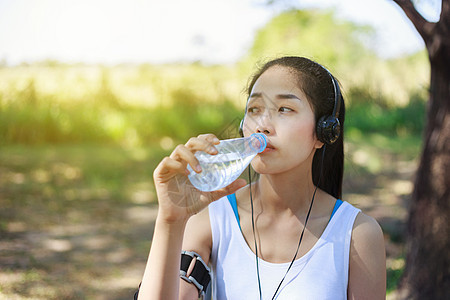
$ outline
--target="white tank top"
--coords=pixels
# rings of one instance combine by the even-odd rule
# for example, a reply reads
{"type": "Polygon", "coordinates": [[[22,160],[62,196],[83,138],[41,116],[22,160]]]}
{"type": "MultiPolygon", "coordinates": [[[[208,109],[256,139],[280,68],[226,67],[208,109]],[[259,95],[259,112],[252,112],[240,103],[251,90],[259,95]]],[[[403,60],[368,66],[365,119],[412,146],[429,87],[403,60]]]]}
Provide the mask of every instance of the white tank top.
{"type": "MultiPolygon", "coordinates": [[[[347,299],[350,241],[354,221],[359,211],[347,202],[343,202],[330,221],[322,235],[310,251],[294,262],[277,294],[276,299],[294,300],[299,299],[312,299],[316,300],[327,299],[347,299]]],[[[233,300],[259,300],[259,293],[256,266],[256,257],[247,244],[240,230],[238,223],[228,199],[224,197],[209,205],[209,211],[212,234],[212,245],[211,262],[213,273],[212,287],[213,299],[218,300],[228,299],[233,300]]],[[[290,263],[270,263],[259,259],[259,265],[262,294],[262,299],[271,299],[287,270],[290,263]]],[[[272,243],[278,243],[275,239],[272,243]]]]}

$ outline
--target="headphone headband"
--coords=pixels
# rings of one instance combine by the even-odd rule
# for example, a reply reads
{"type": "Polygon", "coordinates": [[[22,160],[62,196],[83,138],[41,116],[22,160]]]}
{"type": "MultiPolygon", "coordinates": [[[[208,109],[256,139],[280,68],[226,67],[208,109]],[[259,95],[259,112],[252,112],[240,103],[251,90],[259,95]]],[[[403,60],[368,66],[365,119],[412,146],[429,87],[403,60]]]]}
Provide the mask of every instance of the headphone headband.
{"type": "Polygon", "coordinates": [[[340,102],[341,96],[341,94],[339,85],[337,81],[331,73],[329,73],[332,80],[335,98],[335,101],[333,110],[332,114],[337,120],[339,117],[340,108],[341,100],[340,102]]]}

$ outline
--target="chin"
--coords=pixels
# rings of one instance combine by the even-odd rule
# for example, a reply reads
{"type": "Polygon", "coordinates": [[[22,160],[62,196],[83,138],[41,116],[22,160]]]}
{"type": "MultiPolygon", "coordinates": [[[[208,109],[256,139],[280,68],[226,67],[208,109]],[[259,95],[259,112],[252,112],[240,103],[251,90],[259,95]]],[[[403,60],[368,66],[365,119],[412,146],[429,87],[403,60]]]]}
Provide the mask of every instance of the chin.
{"type": "Polygon", "coordinates": [[[253,170],[259,174],[263,174],[265,173],[265,169],[266,169],[262,164],[260,161],[254,161],[257,159],[253,159],[252,163],[251,161],[251,166],[253,170]]]}
{"type": "Polygon", "coordinates": [[[270,165],[267,164],[261,161],[262,160],[255,161],[255,159],[254,159],[251,164],[252,167],[254,171],[258,173],[258,174],[265,175],[275,174],[280,172],[280,168],[278,166],[270,165]]]}

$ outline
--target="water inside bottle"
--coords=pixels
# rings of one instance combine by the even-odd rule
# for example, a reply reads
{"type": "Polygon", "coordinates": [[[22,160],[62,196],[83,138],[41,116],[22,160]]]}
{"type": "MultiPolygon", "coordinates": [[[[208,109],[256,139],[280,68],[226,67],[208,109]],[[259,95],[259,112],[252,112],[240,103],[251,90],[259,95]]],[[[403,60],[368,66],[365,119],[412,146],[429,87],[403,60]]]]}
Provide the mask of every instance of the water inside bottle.
{"type": "Polygon", "coordinates": [[[256,155],[257,154],[251,154],[243,157],[242,154],[234,153],[220,153],[213,156],[207,155],[209,154],[198,153],[198,158],[201,163],[202,171],[201,173],[197,173],[188,166],[188,170],[190,171],[189,178],[193,185],[200,190],[205,191],[213,191],[228,185],[238,178],[244,170],[245,168],[256,155]],[[207,159],[202,160],[202,156],[207,156],[207,159]]]}

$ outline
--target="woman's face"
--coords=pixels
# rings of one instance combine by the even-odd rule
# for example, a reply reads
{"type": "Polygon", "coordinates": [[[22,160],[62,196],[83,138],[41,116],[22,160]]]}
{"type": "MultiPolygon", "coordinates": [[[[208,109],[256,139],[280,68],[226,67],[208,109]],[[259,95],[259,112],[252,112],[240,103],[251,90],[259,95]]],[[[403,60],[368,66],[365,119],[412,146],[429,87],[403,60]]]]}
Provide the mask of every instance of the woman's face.
{"type": "Polygon", "coordinates": [[[246,114],[243,126],[244,135],[248,136],[253,133],[258,132],[264,133],[268,139],[268,145],[265,151],[256,156],[252,162],[252,166],[259,174],[274,174],[284,172],[300,167],[310,170],[313,156],[316,148],[320,148],[323,144],[315,137],[315,117],[311,106],[306,96],[297,84],[297,76],[291,69],[281,66],[273,66],[264,72],[257,80],[254,85],[248,100],[246,114]]]}

